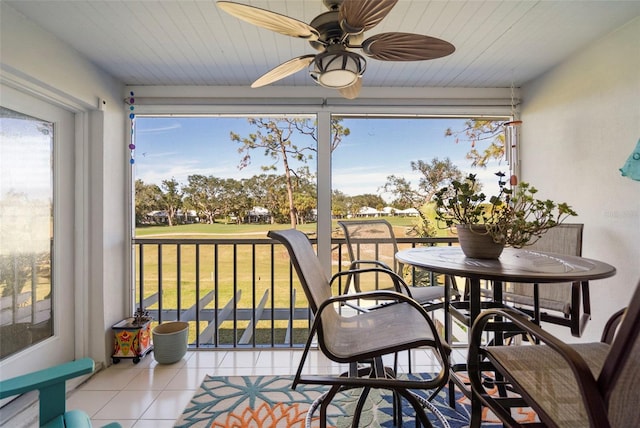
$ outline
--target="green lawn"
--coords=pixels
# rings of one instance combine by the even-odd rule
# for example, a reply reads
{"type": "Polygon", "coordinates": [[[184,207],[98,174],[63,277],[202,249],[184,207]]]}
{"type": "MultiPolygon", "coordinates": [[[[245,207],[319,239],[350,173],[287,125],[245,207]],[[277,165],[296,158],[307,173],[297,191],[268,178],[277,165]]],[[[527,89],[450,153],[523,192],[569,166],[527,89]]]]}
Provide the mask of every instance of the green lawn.
{"type": "MultiPolygon", "coordinates": [[[[224,236],[211,236],[209,237],[232,238],[240,238],[244,236],[254,238],[266,237],[266,233],[270,230],[277,230],[290,228],[290,224],[236,224],[216,223],[212,224],[199,223],[193,224],[170,226],[144,226],[136,228],[136,237],[157,237],[161,235],[164,238],[191,238],[195,235],[200,235],[205,238],[208,235],[226,235],[224,236]]],[[[395,231],[400,236],[404,236],[403,229],[413,226],[418,219],[414,217],[397,217],[393,216],[384,218],[399,229],[395,231]]],[[[316,223],[298,224],[298,229],[308,233],[312,233],[316,231],[316,223]]],[[[448,236],[448,231],[442,229],[438,231],[438,236],[448,236]]],[[[332,225],[334,230],[338,227],[337,220],[333,220],[332,225]]]]}
{"type": "MultiPolygon", "coordinates": [[[[163,235],[162,237],[170,238],[175,237],[193,237],[193,235],[226,235],[218,237],[225,238],[239,238],[243,236],[254,238],[266,237],[268,231],[274,229],[286,229],[290,227],[288,224],[234,224],[216,223],[212,224],[197,223],[193,224],[170,226],[145,226],[136,228],[136,237],[143,237],[163,235]]],[[[299,225],[298,229],[308,232],[313,232],[316,228],[316,223],[299,225]]]]}

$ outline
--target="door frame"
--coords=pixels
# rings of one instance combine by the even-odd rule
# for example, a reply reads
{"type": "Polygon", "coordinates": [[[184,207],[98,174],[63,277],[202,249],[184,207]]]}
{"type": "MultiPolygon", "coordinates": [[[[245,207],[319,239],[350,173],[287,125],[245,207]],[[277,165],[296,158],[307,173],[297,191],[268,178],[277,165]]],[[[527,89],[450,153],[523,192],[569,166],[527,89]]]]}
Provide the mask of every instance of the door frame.
{"type": "MultiPolygon", "coordinates": [[[[60,192],[72,190],[72,196],[66,195],[67,204],[63,209],[64,213],[72,216],[71,225],[67,224],[65,233],[72,234],[73,240],[66,249],[71,249],[72,259],[65,275],[72,281],[70,293],[72,308],[68,307],[68,302],[64,302],[54,296],[52,307],[54,318],[54,335],[14,355],[8,357],[0,363],[0,370],[13,376],[60,363],[64,360],[73,359],[88,355],[89,351],[89,310],[88,306],[89,286],[89,258],[87,254],[89,247],[88,219],[89,211],[89,167],[87,146],[89,123],[89,107],[72,98],[59,93],[53,92],[34,83],[9,74],[2,74],[0,82],[3,91],[14,91],[14,95],[26,97],[26,105],[30,104],[28,98],[35,98],[34,102],[41,102],[72,115],[67,133],[73,140],[66,148],[66,154],[72,156],[66,160],[56,132],[53,153],[54,171],[65,167],[72,169],[71,176],[67,178],[67,183],[60,184],[58,174],[53,177],[54,201],[58,201],[60,192]],[[42,358],[35,355],[42,352],[51,341],[58,340],[61,334],[73,335],[71,345],[73,349],[62,356],[42,358]],[[55,315],[68,311],[72,309],[71,317],[73,325],[69,331],[64,331],[55,315]]],[[[60,245],[59,218],[60,210],[59,201],[54,207],[54,241],[52,265],[52,281],[60,281],[54,267],[64,251],[60,245]]],[[[33,111],[19,109],[20,112],[38,117],[33,111]]],[[[3,106],[10,107],[3,99],[3,106]]]]}

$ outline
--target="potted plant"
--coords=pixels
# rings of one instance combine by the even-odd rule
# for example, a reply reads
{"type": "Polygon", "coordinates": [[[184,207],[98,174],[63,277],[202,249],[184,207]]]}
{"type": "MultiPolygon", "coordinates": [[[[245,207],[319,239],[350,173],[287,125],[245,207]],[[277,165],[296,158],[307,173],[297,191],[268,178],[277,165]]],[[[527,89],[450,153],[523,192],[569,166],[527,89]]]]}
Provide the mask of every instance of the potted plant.
{"type": "Polygon", "coordinates": [[[478,258],[498,258],[505,246],[519,248],[533,243],[549,229],[561,223],[569,217],[577,215],[566,202],[559,203],[549,200],[541,200],[536,198],[537,189],[528,183],[521,182],[513,187],[506,187],[505,173],[498,173],[500,190],[497,196],[491,196],[487,202],[487,197],[481,190],[475,174],[470,174],[463,180],[454,180],[451,184],[440,189],[434,196],[436,218],[439,224],[443,223],[449,228],[456,226],[461,247],[466,256],[478,258]]]}

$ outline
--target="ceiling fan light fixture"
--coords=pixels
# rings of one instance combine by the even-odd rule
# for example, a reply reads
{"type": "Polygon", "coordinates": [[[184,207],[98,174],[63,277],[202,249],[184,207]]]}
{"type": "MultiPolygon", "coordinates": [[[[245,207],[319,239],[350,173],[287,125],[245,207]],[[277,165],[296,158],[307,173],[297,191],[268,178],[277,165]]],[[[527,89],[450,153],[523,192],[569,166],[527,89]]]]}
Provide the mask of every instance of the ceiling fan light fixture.
{"type": "Polygon", "coordinates": [[[358,78],[365,72],[366,62],[362,56],[353,52],[342,51],[326,52],[316,55],[315,59],[311,65],[310,75],[316,82],[325,87],[335,89],[345,88],[355,83],[358,78]]]}

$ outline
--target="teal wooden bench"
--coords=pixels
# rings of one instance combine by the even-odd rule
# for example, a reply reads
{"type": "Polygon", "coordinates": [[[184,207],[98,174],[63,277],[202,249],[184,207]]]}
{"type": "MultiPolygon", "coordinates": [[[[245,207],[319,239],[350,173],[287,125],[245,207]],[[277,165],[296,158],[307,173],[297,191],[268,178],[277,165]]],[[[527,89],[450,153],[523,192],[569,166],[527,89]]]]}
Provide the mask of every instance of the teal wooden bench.
{"type": "MultiPolygon", "coordinates": [[[[39,419],[40,427],[51,428],[88,428],[92,426],[89,416],[81,410],[66,411],[66,380],[94,372],[94,361],[88,357],[78,360],[9,379],[0,381],[0,399],[6,398],[26,393],[35,390],[39,390],[39,419]]],[[[120,424],[115,422],[105,426],[105,428],[121,428],[120,424]]]]}

